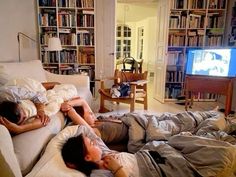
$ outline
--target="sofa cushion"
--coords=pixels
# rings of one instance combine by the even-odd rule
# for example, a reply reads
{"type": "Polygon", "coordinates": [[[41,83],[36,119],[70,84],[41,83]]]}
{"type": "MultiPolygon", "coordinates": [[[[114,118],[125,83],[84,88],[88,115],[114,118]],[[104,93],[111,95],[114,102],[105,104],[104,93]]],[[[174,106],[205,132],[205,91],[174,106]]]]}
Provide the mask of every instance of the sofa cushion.
{"type": "MultiPolygon", "coordinates": [[[[87,136],[94,139],[97,136],[85,126],[72,125],[74,126],[69,126],[64,129],[56,136],[51,140],[47,146],[43,155],[37,163],[32,170],[26,177],[59,177],[57,176],[66,177],[84,177],[86,176],[82,173],[76,170],[67,168],[62,158],[61,153],[61,149],[63,145],[68,138],[84,133],[87,136]]],[[[97,142],[101,148],[105,151],[110,151],[101,139],[96,138],[97,142]]]]}
{"type": "Polygon", "coordinates": [[[42,150],[46,145],[50,139],[58,133],[64,127],[65,123],[63,113],[59,112],[55,115],[50,117],[50,123],[46,126],[42,128],[30,131],[17,135],[12,138],[13,139],[13,143],[16,156],[19,163],[22,174],[25,175],[29,172],[38,160],[40,156],[42,150]]]}
{"type": "Polygon", "coordinates": [[[0,125],[0,176],[5,177],[19,177],[23,176],[21,174],[20,168],[15,155],[14,152],[12,141],[11,137],[8,130],[2,125],[0,125]]]}
{"type": "Polygon", "coordinates": [[[4,85],[8,80],[16,78],[21,78],[28,77],[37,80],[41,82],[46,82],[47,79],[46,78],[45,72],[42,66],[42,64],[40,60],[32,60],[30,61],[18,63],[0,63],[0,85],[4,85]]]}
{"type": "Polygon", "coordinates": [[[69,126],[64,129],[55,137],[49,142],[42,157],[40,159],[29,174],[28,173],[27,177],[54,177],[61,176],[66,177],[70,177],[74,176],[79,177],[85,177],[85,175],[79,171],[67,168],[62,158],[61,154],[61,150],[62,146],[68,138],[78,135],[83,132],[87,135],[91,136],[95,136],[87,127],[83,126],[73,125],[74,126],[69,126]]]}

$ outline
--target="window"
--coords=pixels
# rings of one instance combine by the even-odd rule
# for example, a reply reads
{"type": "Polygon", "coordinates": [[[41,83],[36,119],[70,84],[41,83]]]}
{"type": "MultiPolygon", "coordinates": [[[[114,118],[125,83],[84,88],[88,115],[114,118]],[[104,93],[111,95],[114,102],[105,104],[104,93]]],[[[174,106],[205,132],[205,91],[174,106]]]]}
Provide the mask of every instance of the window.
{"type": "Polygon", "coordinates": [[[138,30],[138,38],[137,53],[137,58],[139,59],[143,59],[143,55],[144,43],[144,27],[139,27],[138,30]]]}
{"type": "Polygon", "coordinates": [[[120,58],[131,57],[131,30],[128,26],[124,25],[121,25],[117,26],[116,45],[116,58],[118,59],[120,58]]]}

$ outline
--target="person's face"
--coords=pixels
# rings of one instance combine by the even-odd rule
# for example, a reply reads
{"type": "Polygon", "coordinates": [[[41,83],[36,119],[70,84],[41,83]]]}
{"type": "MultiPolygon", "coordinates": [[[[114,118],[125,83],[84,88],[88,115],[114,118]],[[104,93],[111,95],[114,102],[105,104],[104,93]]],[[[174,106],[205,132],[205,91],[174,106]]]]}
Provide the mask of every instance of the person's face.
{"type": "Polygon", "coordinates": [[[83,138],[85,147],[87,152],[86,151],[85,160],[89,161],[93,161],[93,162],[97,163],[101,160],[102,156],[102,150],[98,147],[100,146],[97,146],[96,140],[92,140],[89,138],[85,136],[83,138]]]}
{"type": "Polygon", "coordinates": [[[26,118],[26,114],[23,108],[19,105],[18,105],[19,119],[17,123],[19,125],[23,123],[26,118]]]}

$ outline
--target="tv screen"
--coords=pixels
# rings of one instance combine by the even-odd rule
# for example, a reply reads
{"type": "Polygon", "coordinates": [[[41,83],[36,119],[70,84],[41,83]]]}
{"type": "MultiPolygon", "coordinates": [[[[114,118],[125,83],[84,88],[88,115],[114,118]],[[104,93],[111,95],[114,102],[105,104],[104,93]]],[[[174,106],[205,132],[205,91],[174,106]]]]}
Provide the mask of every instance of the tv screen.
{"type": "Polygon", "coordinates": [[[227,77],[236,77],[236,49],[190,49],[187,55],[186,74],[195,75],[218,76],[227,77]]]}

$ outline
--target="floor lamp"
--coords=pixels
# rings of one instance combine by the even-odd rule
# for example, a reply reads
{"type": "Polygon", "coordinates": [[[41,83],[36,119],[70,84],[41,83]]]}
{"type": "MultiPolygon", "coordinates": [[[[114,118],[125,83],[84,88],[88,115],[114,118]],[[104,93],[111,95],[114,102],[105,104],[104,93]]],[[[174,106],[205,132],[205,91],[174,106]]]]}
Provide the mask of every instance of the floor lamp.
{"type": "Polygon", "coordinates": [[[47,51],[56,51],[58,55],[55,57],[58,57],[58,65],[59,63],[58,69],[59,74],[60,72],[60,59],[59,55],[60,53],[58,52],[62,50],[61,42],[59,38],[57,37],[52,37],[48,39],[48,44],[47,51]]]}
{"type": "Polygon", "coordinates": [[[19,62],[21,62],[21,40],[20,36],[21,36],[30,40],[36,43],[37,41],[29,36],[21,32],[18,32],[17,34],[18,48],[19,62]]]}

